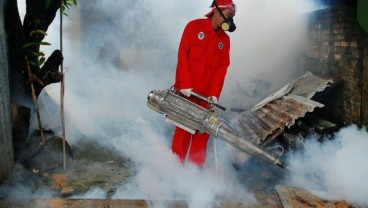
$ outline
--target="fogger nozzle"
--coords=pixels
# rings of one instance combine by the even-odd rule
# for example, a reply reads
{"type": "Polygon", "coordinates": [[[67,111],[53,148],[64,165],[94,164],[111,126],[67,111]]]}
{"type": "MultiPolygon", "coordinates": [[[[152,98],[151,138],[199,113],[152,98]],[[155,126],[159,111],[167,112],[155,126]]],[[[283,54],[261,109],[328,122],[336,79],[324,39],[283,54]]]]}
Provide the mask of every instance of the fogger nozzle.
{"type": "Polygon", "coordinates": [[[187,99],[176,94],[169,90],[153,90],[148,95],[147,105],[153,110],[165,115],[166,119],[175,125],[193,134],[196,132],[204,132],[209,134],[214,137],[218,137],[229,144],[245,153],[256,157],[272,164],[274,164],[284,169],[287,166],[280,159],[261,147],[253,143],[247,139],[241,136],[226,123],[223,118],[219,117],[216,113],[200,106],[192,102],[187,99]]]}

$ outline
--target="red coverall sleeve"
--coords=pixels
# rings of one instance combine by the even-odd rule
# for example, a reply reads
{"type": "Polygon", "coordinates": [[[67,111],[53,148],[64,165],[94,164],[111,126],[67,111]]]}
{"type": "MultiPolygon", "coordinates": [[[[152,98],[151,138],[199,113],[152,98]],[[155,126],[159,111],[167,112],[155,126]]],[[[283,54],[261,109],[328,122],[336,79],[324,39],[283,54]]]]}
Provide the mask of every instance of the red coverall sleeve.
{"type": "Polygon", "coordinates": [[[189,60],[189,56],[191,45],[191,41],[190,40],[191,28],[189,23],[185,28],[183,33],[181,39],[178,51],[178,60],[176,72],[176,86],[180,88],[181,89],[193,88],[192,79],[191,74],[189,70],[189,63],[188,65],[189,60]]]}
{"type": "Polygon", "coordinates": [[[210,87],[209,91],[208,96],[215,96],[218,98],[219,98],[222,90],[227,70],[230,64],[230,41],[228,42],[229,46],[226,49],[225,55],[223,60],[221,64],[212,78],[210,87]]]}

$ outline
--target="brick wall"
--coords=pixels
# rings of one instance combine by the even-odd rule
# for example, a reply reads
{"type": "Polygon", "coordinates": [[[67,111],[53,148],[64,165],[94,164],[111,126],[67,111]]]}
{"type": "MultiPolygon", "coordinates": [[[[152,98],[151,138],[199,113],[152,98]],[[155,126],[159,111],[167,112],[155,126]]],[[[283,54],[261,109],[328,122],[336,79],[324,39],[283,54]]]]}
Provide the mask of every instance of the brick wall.
{"type": "Polygon", "coordinates": [[[308,49],[306,53],[306,69],[317,74],[333,78],[337,84],[335,88],[329,94],[329,99],[325,99],[326,108],[326,112],[331,119],[338,123],[345,125],[352,124],[363,124],[366,120],[363,108],[367,108],[362,99],[368,99],[363,90],[367,71],[364,67],[364,51],[367,44],[367,34],[358,23],[356,17],[356,8],[343,6],[338,7],[332,7],[327,9],[315,11],[309,14],[309,40],[308,49]]]}

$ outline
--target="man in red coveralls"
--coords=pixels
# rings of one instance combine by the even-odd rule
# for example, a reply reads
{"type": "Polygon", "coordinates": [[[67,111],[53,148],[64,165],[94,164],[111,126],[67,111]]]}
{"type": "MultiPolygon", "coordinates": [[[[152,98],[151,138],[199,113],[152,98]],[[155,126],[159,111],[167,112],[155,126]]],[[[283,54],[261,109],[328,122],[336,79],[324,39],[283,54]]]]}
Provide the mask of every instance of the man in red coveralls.
{"type": "MultiPolygon", "coordinates": [[[[220,96],[223,86],[227,69],[230,63],[229,55],[230,49],[230,41],[229,37],[224,31],[232,32],[236,28],[232,18],[235,14],[235,5],[232,0],[214,0],[211,6],[211,11],[205,15],[207,18],[193,20],[188,23],[185,28],[179,45],[175,84],[174,88],[193,102],[208,108],[208,104],[191,97],[191,92],[193,91],[210,98],[216,103],[220,96]]],[[[199,167],[202,167],[205,161],[207,144],[209,137],[208,133],[200,133],[196,132],[194,135],[176,126],[173,138],[172,145],[172,152],[177,155],[180,161],[184,162],[188,154],[189,161],[195,164],[199,167]]]]}

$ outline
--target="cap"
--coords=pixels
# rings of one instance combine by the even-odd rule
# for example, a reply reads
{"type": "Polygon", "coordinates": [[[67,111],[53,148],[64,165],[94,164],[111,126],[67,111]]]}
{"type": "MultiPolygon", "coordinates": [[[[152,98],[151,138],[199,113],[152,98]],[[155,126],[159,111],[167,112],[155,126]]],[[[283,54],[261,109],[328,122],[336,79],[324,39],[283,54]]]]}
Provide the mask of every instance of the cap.
{"type": "Polygon", "coordinates": [[[210,17],[216,8],[215,3],[214,5],[215,1],[216,1],[217,4],[219,8],[223,10],[226,9],[232,9],[235,13],[236,9],[235,5],[232,0],[219,0],[214,0],[211,6],[211,11],[204,15],[207,17],[210,17]]]}

